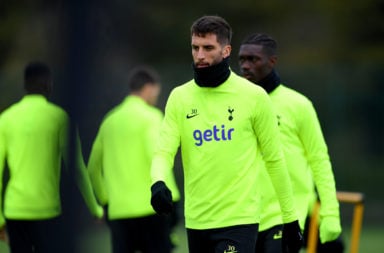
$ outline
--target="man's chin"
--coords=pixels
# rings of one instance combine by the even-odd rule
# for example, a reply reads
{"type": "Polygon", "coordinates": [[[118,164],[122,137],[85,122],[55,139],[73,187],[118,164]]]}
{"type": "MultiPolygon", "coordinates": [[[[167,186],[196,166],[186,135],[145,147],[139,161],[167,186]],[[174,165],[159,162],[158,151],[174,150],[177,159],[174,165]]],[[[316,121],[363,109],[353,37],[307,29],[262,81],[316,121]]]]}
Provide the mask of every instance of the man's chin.
{"type": "Polygon", "coordinates": [[[197,69],[198,68],[205,68],[210,66],[208,63],[206,64],[197,64],[195,65],[197,69]]]}
{"type": "Polygon", "coordinates": [[[250,75],[247,74],[243,75],[243,77],[252,82],[254,82],[255,79],[253,75],[250,75]]]}
{"type": "Polygon", "coordinates": [[[247,80],[253,83],[258,84],[259,81],[254,78],[250,77],[246,78],[248,77],[245,77],[247,80]]]}

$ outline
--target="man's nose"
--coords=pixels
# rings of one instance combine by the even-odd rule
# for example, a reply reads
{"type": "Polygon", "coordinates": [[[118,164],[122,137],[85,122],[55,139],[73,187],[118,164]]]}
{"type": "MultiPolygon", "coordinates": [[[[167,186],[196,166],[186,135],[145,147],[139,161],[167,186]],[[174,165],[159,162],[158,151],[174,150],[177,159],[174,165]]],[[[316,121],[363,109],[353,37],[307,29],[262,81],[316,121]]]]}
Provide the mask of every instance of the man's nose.
{"type": "Polygon", "coordinates": [[[243,70],[249,70],[250,68],[248,61],[244,61],[240,63],[240,68],[243,70]]]}
{"type": "Polygon", "coordinates": [[[204,59],[205,58],[205,54],[203,49],[199,48],[201,49],[198,49],[197,56],[198,59],[204,59]]]}

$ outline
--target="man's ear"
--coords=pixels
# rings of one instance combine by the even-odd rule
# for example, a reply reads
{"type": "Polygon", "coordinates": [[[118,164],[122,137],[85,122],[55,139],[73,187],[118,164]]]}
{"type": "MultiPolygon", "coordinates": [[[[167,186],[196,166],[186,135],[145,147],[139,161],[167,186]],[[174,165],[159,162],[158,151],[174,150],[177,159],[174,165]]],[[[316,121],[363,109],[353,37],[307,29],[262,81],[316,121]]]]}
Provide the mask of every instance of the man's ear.
{"type": "Polygon", "coordinates": [[[223,57],[226,58],[230,56],[232,48],[231,45],[225,45],[223,48],[223,57]]]}
{"type": "Polygon", "coordinates": [[[269,64],[272,69],[276,64],[277,62],[277,56],[275,55],[271,56],[269,58],[269,64]]]}

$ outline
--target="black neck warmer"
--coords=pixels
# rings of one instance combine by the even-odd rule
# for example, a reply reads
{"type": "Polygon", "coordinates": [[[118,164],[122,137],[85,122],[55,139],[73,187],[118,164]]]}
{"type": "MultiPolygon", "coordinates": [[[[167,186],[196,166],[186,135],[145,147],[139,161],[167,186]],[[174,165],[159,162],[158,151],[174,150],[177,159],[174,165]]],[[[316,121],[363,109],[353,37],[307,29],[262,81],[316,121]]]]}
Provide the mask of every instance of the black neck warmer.
{"type": "Polygon", "coordinates": [[[203,87],[216,87],[218,86],[227,80],[230,75],[229,62],[229,57],[228,57],[226,58],[225,58],[219,63],[215,65],[207,67],[201,68],[196,68],[194,63],[193,65],[194,73],[194,79],[198,86],[203,87]]]}
{"type": "Polygon", "coordinates": [[[275,70],[273,69],[270,74],[269,74],[264,78],[257,83],[259,85],[265,89],[267,93],[271,93],[276,87],[278,87],[281,82],[281,80],[279,76],[275,70]]]}

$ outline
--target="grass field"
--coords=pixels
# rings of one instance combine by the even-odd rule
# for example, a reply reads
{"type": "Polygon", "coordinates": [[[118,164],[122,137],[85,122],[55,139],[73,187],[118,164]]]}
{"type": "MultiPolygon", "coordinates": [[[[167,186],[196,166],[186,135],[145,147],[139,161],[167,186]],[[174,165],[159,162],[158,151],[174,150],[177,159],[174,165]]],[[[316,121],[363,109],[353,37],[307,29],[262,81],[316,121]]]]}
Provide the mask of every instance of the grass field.
{"type": "MultiPolygon", "coordinates": [[[[79,238],[79,242],[78,253],[110,253],[109,231],[105,225],[97,225],[93,226],[85,233],[83,238],[79,238]]],[[[382,227],[374,226],[364,226],[361,234],[360,241],[359,253],[380,253],[384,252],[384,228],[382,227]]],[[[187,253],[187,246],[186,242],[185,231],[183,227],[179,226],[176,231],[177,236],[178,246],[174,253],[187,253]]],[[[347,248],[345,253],[349,253],[349,246],[350,242],[349,238],[350,234],[350,228],[344,228],[343,237],[345,241],[347,248]]],[[[0,253],[9,253],[7,245],[0,241],[0,253]]]]}

